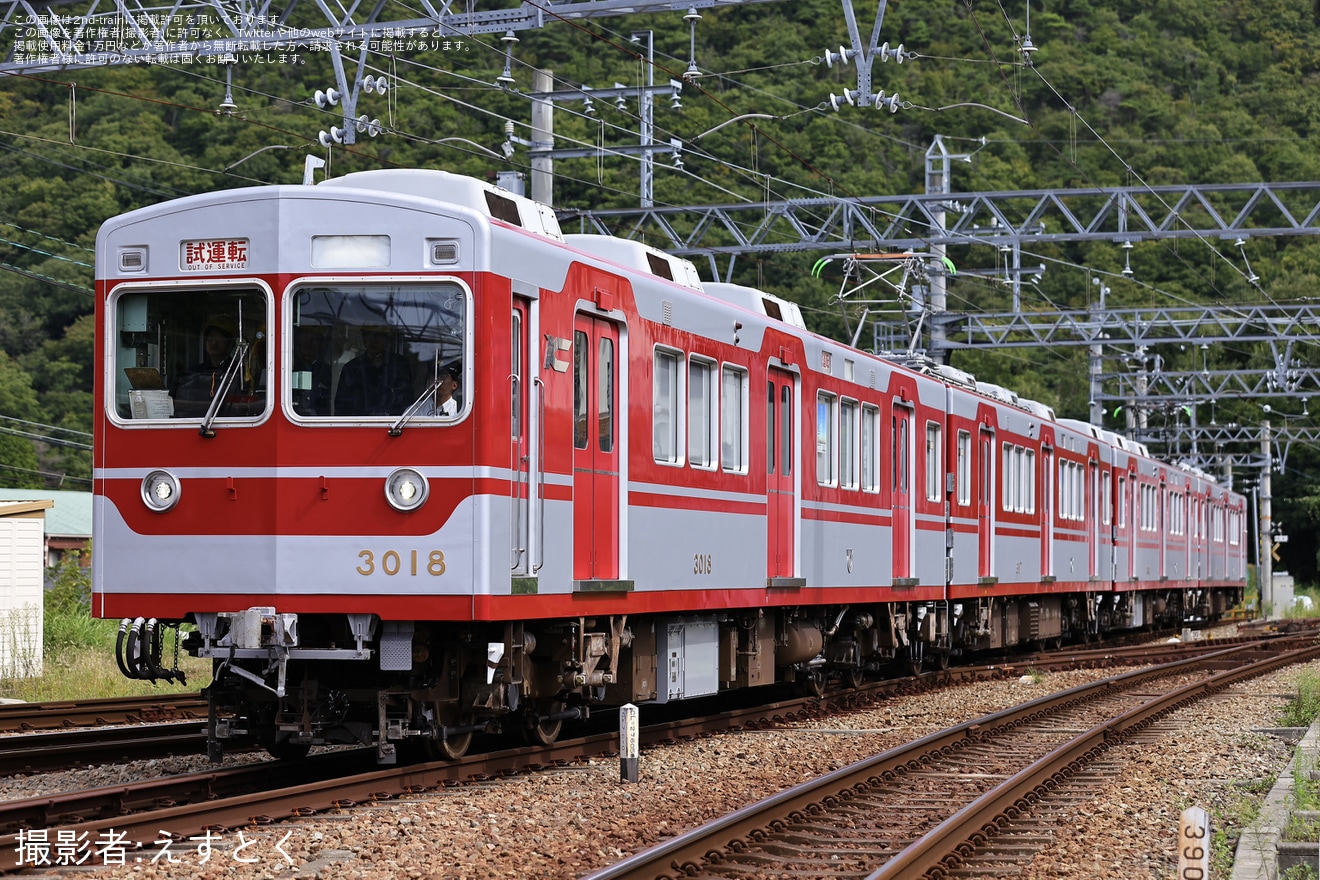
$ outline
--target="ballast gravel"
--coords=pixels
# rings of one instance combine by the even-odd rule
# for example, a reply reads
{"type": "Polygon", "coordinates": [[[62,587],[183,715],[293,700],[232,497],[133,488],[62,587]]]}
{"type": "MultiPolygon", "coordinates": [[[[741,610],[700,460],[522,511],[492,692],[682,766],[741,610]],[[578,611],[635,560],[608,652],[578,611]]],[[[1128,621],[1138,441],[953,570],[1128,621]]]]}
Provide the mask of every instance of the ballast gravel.
{"type": "MultiPolygon", "coordinates": [[[[952,724],[1116,673],[1112,669],[1078,671],[961,686],[917,696],[893,698],[872,708],[772,730],[727,734],[643,751],[639,784],[620,783],[618,760],[611,759],[451,789],[250,829],[221,833],[208,857],[178,844],[169,853],[126,853],[125,865],[98,869],[95,876],[149,878],[493,878],[575,878],[763,797],[952,724]]],[[[1255,729],[1272,727],[1295,688],[1299,666],[1254,680],[1167,717],[1153,741],[1116,747],[1126,771],[1096,790],[1091,799],[1051,814],[1053,842],[1021,868],[1025,878],[1169,878],[1175,874],[1177,816],[1188,805],[1201,805],[1217,816],[1238,817],[1290,760],[1291,746],[1255,729]]],[[[10,799],[205,767],[204,758],[173,758],[0,782],[0,797],[10,799]]]]}

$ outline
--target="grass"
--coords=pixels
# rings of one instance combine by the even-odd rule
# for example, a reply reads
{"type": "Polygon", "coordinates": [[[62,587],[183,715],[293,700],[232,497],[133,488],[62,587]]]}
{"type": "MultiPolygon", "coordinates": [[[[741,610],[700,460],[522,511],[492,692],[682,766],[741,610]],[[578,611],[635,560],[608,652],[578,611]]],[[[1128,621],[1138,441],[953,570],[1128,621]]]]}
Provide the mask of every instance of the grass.
{"type": "Polygon", "coordinates": [[[1311,607],[1307,608],[1296,603],[1290,608],[1283,609],[1282,616],[1287,619],[1306,619],[1320,617],[1320,588],[1312,586],[1297,586],[1294,591],[1294,597],[1308,596],[1311,600],[1311,607]]]}
{"type": "MultiPolygon", "coordinates": [[[[94,619],[90,614],[90,578],[80,566],[75,554],[68,554],[61,564],[48,572],[54,584],[45,594],[40,675],[21,674],[36,670],[35,645],[11,645],[11,655],[18,674],[0,678],[0,697],[30,701],[88,699],[121,696],[146,696],[159,693],[193,692],[210,682],[210,662],[181,654],[179,661],[187,676],[188,684],[161,682],[157,684],[124,678],[113,657],[119,621],[94,619]]],[[[167,636],[165,651],[166,664],[173,666],[173,639],[167,636]]]]}
{"type": "Polygon", "coordinates": [[[1304,864],[1291,867],[1280,875],[1280,880],[1317,880],[1317,875],[1315,870],[1310,865],[1304,864]]]}
{"type": "Polygon", "coordinates": [[[1320,713],[1320,672],[1310,668],[1300,670],[1297,680],[1297,696],[1288,703],[1279,719],[1281,726],[1296,727],[1308,727],[1320,713]]]}
{"type": "Polygon", "coordinates": [[[1263,799],[1273,787],[1276,778],[1271,776],[1265,779],[1243,782],[1236,785],[1243,793],[1212,814],[1211,827],[1210,877],[1229,877],[1235,860],[1237,845],[1243,829],[1251,826],[1258,817],[1263,799]]]}

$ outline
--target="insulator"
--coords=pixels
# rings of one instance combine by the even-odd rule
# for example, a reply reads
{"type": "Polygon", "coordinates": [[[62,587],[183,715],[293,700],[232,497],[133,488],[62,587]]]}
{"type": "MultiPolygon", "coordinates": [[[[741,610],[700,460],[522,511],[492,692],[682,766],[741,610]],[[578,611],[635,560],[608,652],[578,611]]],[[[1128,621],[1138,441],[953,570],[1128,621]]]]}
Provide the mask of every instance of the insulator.
{"type": "Polygon", "coordinates": [[[876,96],[875,103],[876,109],[887,109],[892,113],[896,113],[900,103],[898,92],[892,95],[886,96],[883,90],[876,96]]]}
{"type": "Polygon", "coordinates": [[[824,58],[826,65],[832,67],[836,61],[842,65],[846,65],[855,53],[851,50],[841,45],[837,53],[827,49],[824,58]]]}

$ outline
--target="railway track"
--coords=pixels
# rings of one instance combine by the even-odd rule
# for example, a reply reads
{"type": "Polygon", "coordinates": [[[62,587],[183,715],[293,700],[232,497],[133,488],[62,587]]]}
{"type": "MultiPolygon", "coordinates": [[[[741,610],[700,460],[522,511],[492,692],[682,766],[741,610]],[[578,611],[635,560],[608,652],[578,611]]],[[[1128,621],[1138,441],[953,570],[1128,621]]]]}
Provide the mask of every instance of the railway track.
{"type": "MultiPolygon", "coordinates": [[[[60,828],[93,836],[108,828],[140,847],[158,843],[163,827],[182,839],[213,828],[234,828],[312,814],[357,803],[377,802],[432,789],[578,761],[588,756],[611,755],[618,744],[613,730],[599,735],[562,741],[549,748],[507,749],[450,762],[381,769],[374,764],[374,751],[330,753],[299,762],[262,762],[102,788],[0,803],[0,848],[16,846],[18,829],[60,828]]],[[[912,677],[871,682],[860,688],[832,691],[824,700],[808,697],[743,709],[720,708],[713,716],[650,725],[642,731],[644,745],[693,738],[717,731],[771,727],[872,704],[894,695],[909,695],[953,684],[1015,677],[1025,668],[1056,668],[1071,664],[1112,665],[1151,661],[1135,648],[1070,651],[1032,657],[1018,663],[951,669],[912,677]]],[[[75,753],[98,736],[112,734],[121,740],[98,749],[105,760],[148,754],[157,758],[163,749],[204,751],[204,737],[195,723],[171,724],[163,735],[157,725],[4,738],[2,743],[69,738],[62,748],[75,753]]],[[[0,748],[0,765],[36,769],[37,765],[60,766],[60,760],[35,745],[9,754],[0,748]]],[[[1146,652],[1199,655],[1225,644],[1222,640],[1146,647],[1146,652]]],[[[97,763],[88,750],[75,763],[97,763]]],[[[1240,652],[1254,649],[1251,643],[1230,649],[1240,652]]]]}
{"type": "Polygon", "coordinates": [[[100,726],[127,723],[153,723],[191,719],[205,720],[207,711],[206,700],[198,693],[172,695],[165,697],[127,697],[69,701],[52,701],[36,703],[16,703],[0,705],[0,732],[45,730],[100,726]]]}
{"type": "Polygon", "coordinates": [[[0,776],[50,771],[171,756],[204,753],[206,749],[206,736],[204,722],[188,721],[146,725],[96,728],[26,734],[0,739],[0,776]]]}
{"type": "Polygon", "coordinates": [[[1034,804],[1075,777],[1115,744],[1133,736],[1168,712],[1250,677],[1320,656],[1320,648],[1309,639],[1275,641],[1270,651],[1257,645],[1238,646],[1079,687],[952,727],[779,793],[590,875],[590,880],[696,877],[742,878],[759,876],[901,878],[997,875],[996,862],[985,846],[1006,830],[1016,836],[1019,848],[1031,840],[1032,828],[1022,817],[1034,804]],[[1156,696],[1150,694],[1163,678],[1175,683],[1156,696]]]}

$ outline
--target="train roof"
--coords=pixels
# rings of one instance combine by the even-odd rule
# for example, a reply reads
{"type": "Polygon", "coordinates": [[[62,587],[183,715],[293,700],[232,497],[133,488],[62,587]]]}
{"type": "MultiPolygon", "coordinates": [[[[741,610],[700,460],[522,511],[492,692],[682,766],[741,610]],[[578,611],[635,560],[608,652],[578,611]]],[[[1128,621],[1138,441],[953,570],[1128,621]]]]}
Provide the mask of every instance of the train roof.
{"type": "Polygon", "coordinates": [[[691,262],[674,256],[638,241],[597,234],[570,234],[563,237],[565,243],[584,252],[613,262],[631,269],[678,283],[690,289],[699,291],[703,290],[703,285],[695,267],[691,262]]]}
{"type": "Polygon", "coordinates": [[[500,220],[558,241],[565,241],[553,209],[507,190],[474,178],[434,169],[378,169],[351,173],[319,182],[317,187],[348,187],[397,193],[415,197],[461,205],[493,219],[500,220]]]}
{"type": "Polygon", "coordinates": [[[801,329],[806,329],[799,305],[755,288],[731,283],[717,282],[707,282],[703,284],[704,292],[721,300],[786,323],[801,329]]]}

